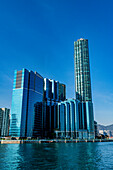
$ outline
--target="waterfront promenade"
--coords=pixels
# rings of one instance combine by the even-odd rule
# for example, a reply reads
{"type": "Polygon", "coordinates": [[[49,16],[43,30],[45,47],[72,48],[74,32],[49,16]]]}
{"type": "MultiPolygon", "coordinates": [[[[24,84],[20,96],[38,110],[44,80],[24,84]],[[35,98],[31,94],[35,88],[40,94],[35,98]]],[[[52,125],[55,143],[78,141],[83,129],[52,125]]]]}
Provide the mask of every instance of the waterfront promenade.
{"type": "Polygon", "coordinates": [[[19,144],[34,143],[71,143],[86,142],[113,142],[113,139],[89,139],[91,140],[85,139],[80,139],[82,140],[74,139],[67,140],[63,139],[41,139],[39,140],[0,140],[0,144],[19,144]]]}

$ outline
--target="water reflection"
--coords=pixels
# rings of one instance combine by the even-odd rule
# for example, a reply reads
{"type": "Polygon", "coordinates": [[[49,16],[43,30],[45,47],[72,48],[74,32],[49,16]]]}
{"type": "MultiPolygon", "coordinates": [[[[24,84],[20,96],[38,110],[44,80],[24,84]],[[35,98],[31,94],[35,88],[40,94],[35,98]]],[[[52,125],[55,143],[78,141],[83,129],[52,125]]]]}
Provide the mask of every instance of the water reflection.
{"type": "Polygon", "coordinates": [[[64,148],[64,144],[55,144],[57,145],[58,155],[58,161],[59,167],[64,167],[66,169],[82,169],[97,168],[98,166],[97,162],[99,162],[101,158],[101,154],[98,154],[98,158],[97,156],[97,152],[96,152],[98,145],[97,143],[92,145],[92,143],[69,143],[65,144],[65,146],[64,148]]]}
{"type": "Polygon", "coordinates": [[[113,143],[53,143],[51,144],[5,144],[0,145],[0,167],[2,167],[2,169],[52,169],[113,169],[113,143]]]}
{"type": "Polygon", "coordinates": [[[54,145],[42,144],[26,144],[24,145],[19,145],[18,151],[16,151],[20,154],[20,158],[21,157],[23,161],[18,163],[18,169],[20,168],[21,170],[24,166],[24,169],[33,169],[42,168],[46,167],[44,168],[51,166],[52,169],[56,168],[56,163],[57,157],[55,153],[56,153],[56,147],[55,149],[54,145]]]}

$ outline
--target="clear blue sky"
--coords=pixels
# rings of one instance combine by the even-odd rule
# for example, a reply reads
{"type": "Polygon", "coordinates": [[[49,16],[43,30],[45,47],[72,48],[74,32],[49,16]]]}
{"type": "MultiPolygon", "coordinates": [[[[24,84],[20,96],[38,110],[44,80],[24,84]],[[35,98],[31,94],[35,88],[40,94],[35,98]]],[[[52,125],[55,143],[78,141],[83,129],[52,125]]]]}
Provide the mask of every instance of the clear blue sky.
{"type": "Polygon", "coordinates": [[[69,0],[7,0],[0,1],[0,107],[11,107],[11,103],[14,71],[15,69],[19,70],[23,68],[39,72],[42,76],[57,80],[67,85],[67,98],[73,98],[75,94],[74,92],[75,88],[74,79],[74,41],[80,38],[87,38],[89,41],[90,65],[91,69],[92,91],[94,107],[95,120],[99,123],[106,125],[113,123],[113,51],[113,0],[69,0]]]}

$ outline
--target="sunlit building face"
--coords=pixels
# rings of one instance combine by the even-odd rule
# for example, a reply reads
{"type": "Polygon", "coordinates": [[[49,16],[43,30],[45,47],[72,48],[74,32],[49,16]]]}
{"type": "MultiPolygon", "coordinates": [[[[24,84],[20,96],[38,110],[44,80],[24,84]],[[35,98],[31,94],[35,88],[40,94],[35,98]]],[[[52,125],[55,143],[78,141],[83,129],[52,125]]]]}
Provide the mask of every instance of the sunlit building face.
{"type": "Polygon", "coordinates": [[[89,58],[88,41],[87,39],[82,39],[82,38],[74,42],[74,58],[75,74],[75,78],[76,94],[76,98],[82,101],[92,101],[91,88],[91,84],[90,71],[89,58]]]}

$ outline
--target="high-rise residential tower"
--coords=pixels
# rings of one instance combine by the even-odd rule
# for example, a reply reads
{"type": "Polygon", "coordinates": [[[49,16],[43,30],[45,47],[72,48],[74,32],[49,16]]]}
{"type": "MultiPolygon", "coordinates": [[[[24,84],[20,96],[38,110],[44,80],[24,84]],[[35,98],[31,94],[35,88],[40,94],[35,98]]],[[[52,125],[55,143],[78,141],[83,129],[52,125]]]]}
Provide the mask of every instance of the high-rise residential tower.
{"type": "Polygon", "coordinates": [[[74,57],[75,73],[75,82],[76,94],[76,98],[82,101],[92,101],[91,86],[90,70],[89,59],[88,41],[87,39],[82,39],[82,38],[74,42],[74,57]]]}
{"type": "Polygon", "coordinates": [[[75,75],[75,87],[76,99],[80,100],[81,102],[81,111],[82,111],[80,115],[79,114],[80,125],[80,129],[87,129],[89,138],[94,138],[94,123],[93,106],[92,100],[91,85],[90,70],[89,57],[88,40],[86,39],[82,39],[82,38],[74,42],[74,57],[75,75]]]}

